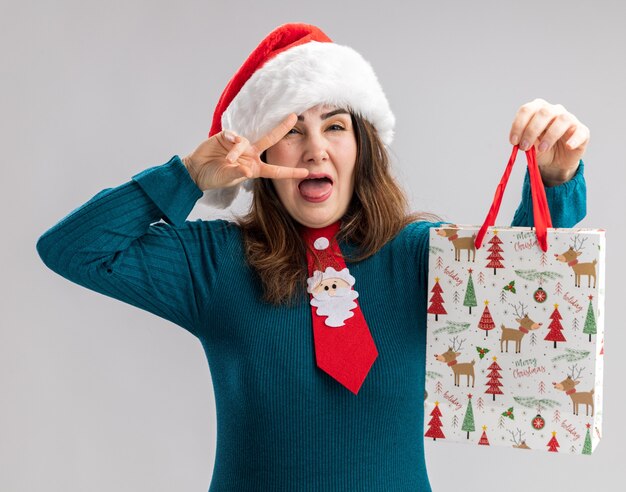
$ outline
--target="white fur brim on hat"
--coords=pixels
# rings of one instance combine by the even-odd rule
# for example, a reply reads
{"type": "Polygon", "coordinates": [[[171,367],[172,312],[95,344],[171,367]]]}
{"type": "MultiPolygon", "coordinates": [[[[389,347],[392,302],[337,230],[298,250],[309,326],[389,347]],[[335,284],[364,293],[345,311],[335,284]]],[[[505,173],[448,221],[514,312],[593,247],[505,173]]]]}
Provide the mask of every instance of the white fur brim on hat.
{"type": "MultiPolygon", "coordinates": [[[[246,82],[223,114],[221,121],[222,127],[245,137],[251,142],[256,141],[276,126],[290,113],[300,114],[314,106],[322,103],[348,109],[360,115],[374,126],[383,143],[389,146],[393,139],[395,120],[387,99],[370,63],[352,48],[329,42],[311,42],[293,47],[278,54],[255,72],[246,82]]],[[[231,204],[239,190],[239,186],[229,188],[205,191],[201,200],[210,205],[225,208],[231,204]]],[[[251,189],[251,180],[245,182],[246,189],[251,189]]]]}

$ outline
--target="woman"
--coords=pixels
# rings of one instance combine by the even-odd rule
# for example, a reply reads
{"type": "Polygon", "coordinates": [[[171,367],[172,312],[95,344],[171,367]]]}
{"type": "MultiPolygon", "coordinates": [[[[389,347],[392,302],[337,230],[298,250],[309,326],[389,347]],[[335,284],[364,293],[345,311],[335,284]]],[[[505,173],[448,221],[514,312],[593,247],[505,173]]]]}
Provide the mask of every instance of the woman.
{"type": "MultiPolygon", "coordinates": [[[[390,175],[386,149],[393,137],[394,117],[370,65],[350,48],[338,46],[316,27],[291,23],[277,28],[257,47],[228,84],[216,108],[210,137],[188,155],[142,171],[120,186],[103,190],[43,234],[36,245],[41,258],[52,270],[85,287],[136,306],[174,322],[199,338],[206,352],[214,387],[217,415],[217,451],[211,490],[430,490],[423,452],[423,411],[428,229],[438,224],[407,213],[405,196],[390,175]],[[199,197],[227,207],[242,183],[252,184],[253,199],[249,214],[236,221],[185,221],[199,197]]],[[[581,157],[589,140],[589,130],[561,106],[537,100],[522,106],[513,120],[509,141],[525,150],[535,144],[555,227],[572,227],[584,216],[585,187],[581,157]]],[[[527,182],[513,223],[517,225],[532,225],[531,201],[527,182]]]]}

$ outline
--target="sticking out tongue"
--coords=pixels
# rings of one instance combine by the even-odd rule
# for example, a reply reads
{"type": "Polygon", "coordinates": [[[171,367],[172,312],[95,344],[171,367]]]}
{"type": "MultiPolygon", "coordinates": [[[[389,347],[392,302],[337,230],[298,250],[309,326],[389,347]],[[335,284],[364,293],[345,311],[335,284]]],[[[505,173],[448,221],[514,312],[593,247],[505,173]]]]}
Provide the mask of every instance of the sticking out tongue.
{"type": "Polygon", "coordinates": [[[329,192],[333,184],[326,178],[315,179],[307,179],[301,182],[299,186],[300,191],[303,196],[310,198],[318,198],[323,196],[329,192]]]}

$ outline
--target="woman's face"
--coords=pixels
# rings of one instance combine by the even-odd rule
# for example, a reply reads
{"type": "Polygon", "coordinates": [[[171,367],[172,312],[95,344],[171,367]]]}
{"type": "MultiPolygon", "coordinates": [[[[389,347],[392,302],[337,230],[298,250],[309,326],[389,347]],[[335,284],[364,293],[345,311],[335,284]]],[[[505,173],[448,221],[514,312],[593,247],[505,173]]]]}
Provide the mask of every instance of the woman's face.
{"type": "Polygon", "coordinates": [[[326,226],[340,219],[346,212],[352,197],[354,186],[354,172],[357,150],[356,139],[350,114],[344,109],[326,105],[318,105],[302,113],[293,129],[278,142],[266,150],[266,161],[270,164],[292,167],[301,167],[309,170],[309,176],[303,180],[295,179],[272,180],[280,200],[293,219],[306,226],[317,228],[326,226]]]}

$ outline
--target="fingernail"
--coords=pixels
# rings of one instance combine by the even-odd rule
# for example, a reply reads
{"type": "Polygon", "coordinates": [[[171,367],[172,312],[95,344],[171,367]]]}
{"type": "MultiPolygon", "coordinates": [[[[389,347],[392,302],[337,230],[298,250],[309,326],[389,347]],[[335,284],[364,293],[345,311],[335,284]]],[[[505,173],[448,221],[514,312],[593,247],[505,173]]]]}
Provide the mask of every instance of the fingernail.
{"type": "Polygon", "coordinates": [[[578,143],[576,140],[570,140],[568,144],[571,149],[573,149],[577,147],[578,143]]]}
{"type": "Polygon", "coordinates": [[[235,143],[235,135],[231,132],[227,130],[224,130],[224,138],[225,138],[232,143],[235,143]]]}
{"type": "Polygon", "coordinates": [[[511,141],[512,145],[517,145],[519,141],[519,137],[518,135],[514,135],[511,137],[511,141]]]}
{"type": "Polygon", "coordinates": [[[549,147],[549,146],[548,142],[544,142],[546,141],[542,142],[541,143],[538,150],[540,151],[538,152],[543,152],[547,150],[549,147]]]}
{"type": "Polygon", "coordinates": [[[523,150],[528,150],[529,146],[529,142],[527,140],[523,140],[520,145],[519,147],[523,150]]]}

